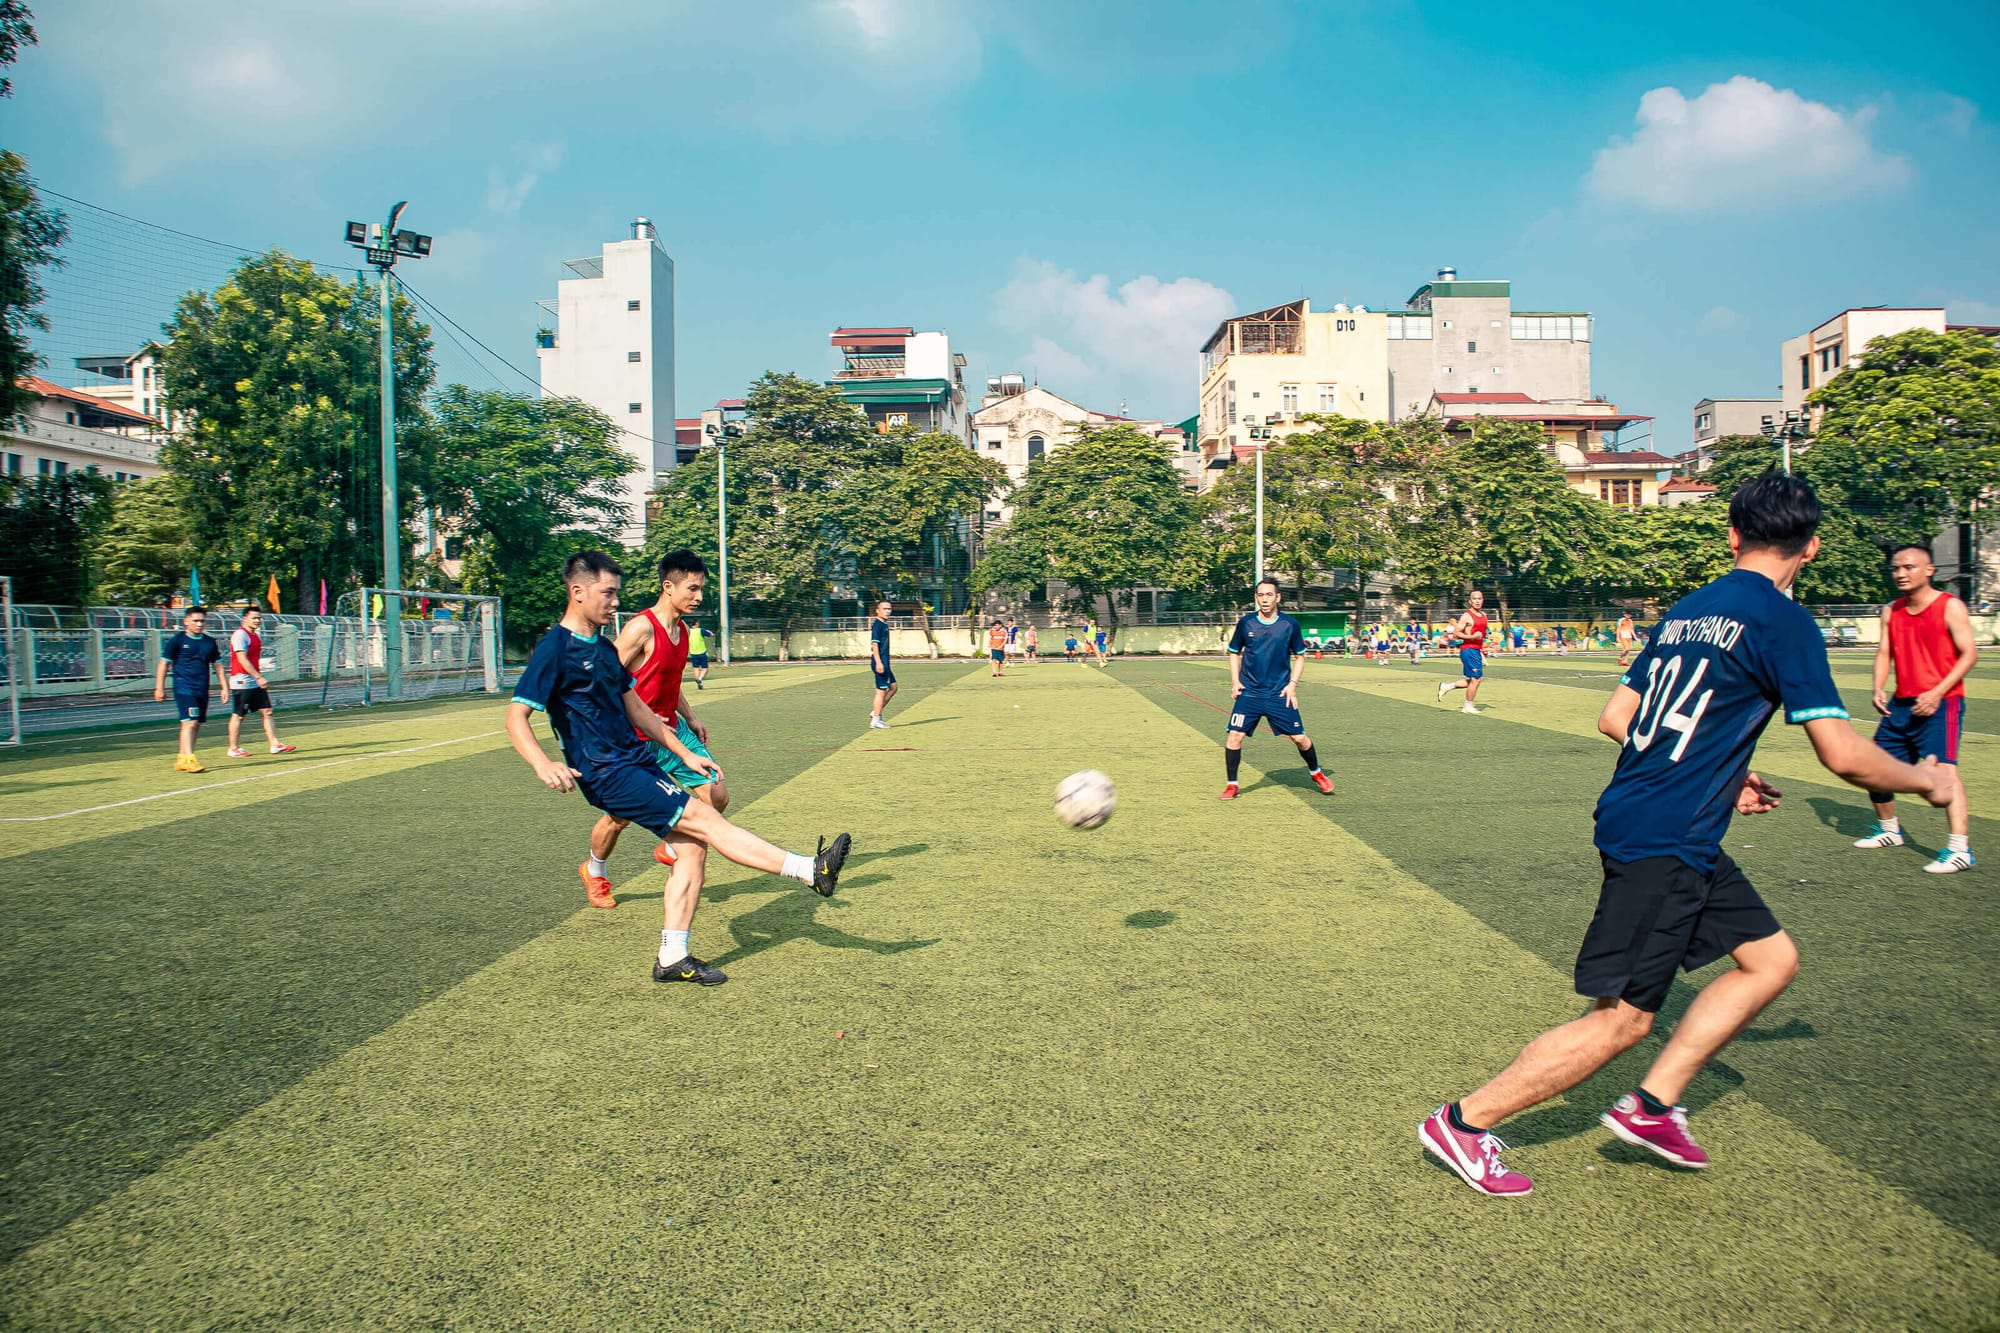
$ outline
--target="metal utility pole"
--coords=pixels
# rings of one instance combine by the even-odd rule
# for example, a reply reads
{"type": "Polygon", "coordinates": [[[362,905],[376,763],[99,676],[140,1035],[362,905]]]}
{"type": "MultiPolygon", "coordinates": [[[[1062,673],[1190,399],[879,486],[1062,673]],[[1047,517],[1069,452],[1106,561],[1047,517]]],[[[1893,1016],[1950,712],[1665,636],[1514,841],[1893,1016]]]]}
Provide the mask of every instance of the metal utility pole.
{"type": "Polygon", "coordinates": [[[393,339],[393,268],[399,256],[417,258],[428,256],[433,238],[408,231],[398,231],[396,225],[408,201],[397,202],[389,212],[385,223],[380,226],[349,221],[346,225],[346,242],[365,251],[367,259],[380,273],[380,358],[381,438],[384,614],[383,619],[386,697],[396,699],[402,696],[403,656],[400,598],[392,594],[401,592],[399,508],[395,450],[395,381],[393,339]]]}
{"type": "Polygon", "coordinates": [[[1255,577],[1260,584],[1264,577],[1264,483],[1263,478],[1265,445],[1252,445],[1255,450],[1255,577]]]}
{"type": "Polygon", "coordinates": [[[741,424],[711,422],[704,429],[715,442],[718,467],[717,521],[718,525],[718,558],[720,593],[720,653],[722,665],[730,665],[730,627],[728,577],[728,553],[726,507],[726,446],[729,438],[742,436],[741,424]]]}

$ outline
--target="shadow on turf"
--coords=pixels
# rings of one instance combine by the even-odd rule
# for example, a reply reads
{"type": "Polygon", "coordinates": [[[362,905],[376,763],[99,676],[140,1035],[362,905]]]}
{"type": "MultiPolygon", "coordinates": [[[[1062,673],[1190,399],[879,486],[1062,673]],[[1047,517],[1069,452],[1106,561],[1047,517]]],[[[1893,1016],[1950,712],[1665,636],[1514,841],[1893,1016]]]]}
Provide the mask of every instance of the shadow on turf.
{"type": "Polygon", "coordinates": [[[1833,798],[1814,796],[1807,800],[1822,824],[1845,836],[1858,837],[1867,832],[1874,822],[1873,808],[1833,798]]]}
{"type": "Polygon", "coordinates": [[[815,894],[805,891],[783,894],[728,924],[736,947],[711,961],[714,966],[729,965],[791,940],[802,939],[834,949],[858,949],[880,955],[892,955],[929,946],[939,942],[937,938],[894,941],[871,940],[819,923],[815,917],[824,900],[815,894]]]}
{"type": "Polygon", "coordinates": [[[1177,919],[1177,914],[1169,910],[1151,909],[1134,912],[1124,918],[1124,926],[1135,929],[1156,929],[1170,924],[1177,919]]]}
{"type": "MultiPolygon", "coordinates": [[[[850,855],[846,863],[846,870],[878,861],[919,854],[930,850],[931,843],[925,842],[904,845],[873,852],[857,852],[850,855]]],[[[758,879],[750,878],[723,885],[708,885],[702,889],[702,899],[707,902],[723,902],[743,892],[770,892],[770,885],[758,879]]],[[[889,876],[877,874],[842,879],[842,891],[869,887],[886,881],[889,876]]],[[[656,897],[657,891],[619,896],[618,902],[656,897]]]]}

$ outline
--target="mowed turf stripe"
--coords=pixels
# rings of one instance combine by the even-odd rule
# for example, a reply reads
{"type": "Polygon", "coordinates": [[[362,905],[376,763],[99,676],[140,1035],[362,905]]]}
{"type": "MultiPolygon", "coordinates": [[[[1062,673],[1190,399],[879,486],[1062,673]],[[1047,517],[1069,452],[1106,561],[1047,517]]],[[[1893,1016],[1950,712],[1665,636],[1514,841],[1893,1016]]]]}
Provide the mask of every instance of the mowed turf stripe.
{"type": "MultiPolygon", "coordinates": [[[[391,767],[256,803],[155,825],[138,818],[147,806],[106,813],[132,827],[11,857],[0,880],[0,975],[0,1087],[0,1253],[9,1255],[574,911],[582,898],[576,872],[593,815],[579,798],[546,792],[510,750],[494,749],[416,767],[391,767]]],[[[860,733],[866,698],[843,676],[730,698],[701,696],[705,719],[737,791],[751,798],[860,733]]],[[[920,698],[958,670],[920,666],[906,673],[905,697],[920,698]]],[[[620,851],[618,865],[650,865],[650,840],[634,835],[620,851]]],[[[466,725],[463,709],[442,708],[453,727],[466,725]]],[[[425,726],[421,711],[410,710],[398,726],[425,726]]]]}
{"type": "Polygon", "coordinates": [[[62,1327],[109,1323],[481,1324],[670,1322],[708,1327],[1469,1327],[1977,1322],[2000,1302],[1993,1259],[1742,1097],[1710,1109],[1704,1132],[1727,1165],[1704,1177],[1657,1170],[1584,1130],[1597,1106],[1563,1106],[1539,1120],[1530,1157],[1542,1190],[1510,1205],[1479,1198],[1423,1160],[1413,1132],[1429,1101],[1489,1066],[1495,1049],[1575,1011],[1552,970],[1272,785],[1226,807],[1187,762],[1184,729],[1104,673],[1057,668],[961,681],[892,715],[903,737],[926,731],[951,745],[882,753],[868,736],[741,810],[746,821],[794,845],[841,824],[860,830],[860,851],[836,901],[735,869],[719,869],[694,942],[734,978],[717,991],[657,987],[644,978],[658,919],[644,898],[541,935],[36,1247],[0,1275],[0,1298],[25,1321],[62,1327]],[[1119,760],[1120,814],[1090,835],[1061,829],[1047,812],[1052,783],[1136,736],[1159,742],[1119,760]]]}
{"type": "MultiPolygon", "coordinates": [[[[2000,1075],[2000,1004],[1987,980],[1995,961],[1989,872],[1930,877],[1920,868],[1943,831],[1940,811],[1904,811],[1917,847],[1867,853],[1848,846],[1872,817],[1863,794],[1839,785],[1785,780],[1785,805],[1771,815],[1734,821],[1724,846],[1747,870],[1803,951],[1803,975],[1689,1091],[1697,1107],[1739,1086],[1991,1248],[2000,1248],[2000,1109],[1991,1093],[2000,1075]]],[[[1496,725],[1501,713],[1470,718],[1431,703],[1402,703],[1323,684],[1333,674],[1312,663],[1302,693],[1305,719],[1342,788],[1338,799],[1314,807],[1568,976],[1602,876],[1592,844],[1591,812],[1616,760],[1610,743],[1549,727],[1496,725]]],[[[1162,663],[1155,675],[1217,700],[1227,692],[1211,665],[1162,663]]],[[[1214,715],[1170,691],[1152,690],[1155,701],[1202,730],[1214,715]]],[[[1662,1040],[1656,1036],[1606,1075],[1608,1097],[1618,1076],[1636,1077],[1662,1040]]],[[[1684,982],[1671,993],[1660,1024],[1664,1032],[1694,993],[1684,982]]],[[[2000,822],[1974,819],[1975,845],[2000,846],[2000,822]]],[[[1295,762],[1277,768],[1283,783],[1305,789],[1295,762]]],[[[1252,741],[1252,754],[1274,753],[1280,741],[1252,741]]]]}

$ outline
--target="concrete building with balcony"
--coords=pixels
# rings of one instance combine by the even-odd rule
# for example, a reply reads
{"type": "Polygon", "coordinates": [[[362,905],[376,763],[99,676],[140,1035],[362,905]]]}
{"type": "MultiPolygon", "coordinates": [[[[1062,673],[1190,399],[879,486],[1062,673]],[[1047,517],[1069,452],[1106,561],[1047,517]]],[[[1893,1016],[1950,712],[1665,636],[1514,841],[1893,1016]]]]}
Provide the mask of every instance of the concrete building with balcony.
{"type": "Polygon", "coordinates": [[[1549,452],[1562,467],[1571,488],[1619,506],[1634,507],[1663,503],[1662,487],[1670,481],[1675,460],[1651,451],[1616,449],[1614,436],[1624,428],[1653,418],[1621,412],[1616,405],[1596,400],[1542,401],[1520,393],[1434,393],[1426,409],[1454,431],[1476,431],[1478,421],[1498,419],[1530,422],[1542,428],[1550,437],[1549,452]]]}
{"type": "MultiPolygon", "coordinates": [[[[1185,487],[1197,488],[1201,475],[1200,456],[1186,439],[1180,427],[1155,420],[1138,420],[1085,408],[1013,373],[991,378],[979,409],[971,416],[972,448],[981,456],[1003,463],[1013,486],[1023,482],[1033,461],[1055,453],[1076,438],[1079,426],[1130,426],[1160,442],[1180,470],[1185,487]]],[[[1012,521],[1013,507],[1004,496],[988,503],[979,528],[986,531],[1012,521]]]]}
{"type": "Polygon", "coordinates": [[[1386,395],[1390,421],[1424,411],[1432,393],[1516,392],[1550,401],[1581,401],[1591,399],[1591,341],[1594,319],[1588,311],[1515,310],[1509,280],[1460,280],[1449,266],[1413,292],[1402,309],[1385,311],[1389,378],[1386,395]]]}
{"type": "Polygon", "coordinates": [[[545,396],[575,397],[603,411],[620,430],[619,442],[632,463],[623,483],[624,518],[618,535],[630,546],[644,542],[646,502],[660,476],[678,464],[675,406],[674,262],[660,244],[652,222],[642,217],[633,222],[631,238],[604,243],[598,255],[564,262],[574,276],[558,281],[556,299],[541,306],[555,316],[555,325],[537,334],[541,389],[545,396]]]}
{"type": "Polygon", "coordinates": [[[1914,329],[1943,333],[1946,328],[1946,311],[1941,307],[1912,308],[1870,307],[1844,310],[1805,333],[1786,340],[1781,346],[1780,363],[1781,410],[1803,410],[1806,397],[1860,358],[1870,340],[1914,329]]]}
{"type": "Polygon", "coordinates": [[[117,405],[144,418],[144,423],[121,427],[119,433],[164,443],[170,433],[170,423],[165,402],[165,388],[159,361],[160,345],[149,341],[134,353],[78,357],[73,363],[84,378],[79,386],[99,400],[117,405]]]}
{"type": "Polygon", "coordinates": [[[968,438],[967,396],[964,381],[965,356],[953,351],[945,331],[918,332],[912,327],[841,327],[829,334],[830,343],[842,356],[842,366],[827,384],[860,409],[879,432],[906,426],[968,438]]]}
{"type": "Polygon", "coordinates": [[[63,387],[38,377],[26,376],[19,381],[36,395],[23,415],[0,424],[0,471],[11,477],[60,476],[75,472],[97,473],[121,482],[162,475],[158,457],[161,440],[154,419],[86,391],[63,387]]]}
{"type": "Polygon", "coordinates": [[[1762,431],[1765,418],[1783,413],[1782,400],[1762,398],[1732,398],[1724,399],[1704,398],[1694,406],[1692,416],[1692,439],[1697,450],[1711,450],[1714,441],[1731,436],[1756,435],[1762,431]]]}

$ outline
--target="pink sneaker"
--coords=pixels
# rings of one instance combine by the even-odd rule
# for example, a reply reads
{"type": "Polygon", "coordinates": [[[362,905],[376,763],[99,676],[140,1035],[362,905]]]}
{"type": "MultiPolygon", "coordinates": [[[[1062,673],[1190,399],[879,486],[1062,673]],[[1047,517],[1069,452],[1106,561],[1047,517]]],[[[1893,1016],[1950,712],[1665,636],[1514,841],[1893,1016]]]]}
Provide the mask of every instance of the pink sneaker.
{"type": "Polygon", "coordinates": [[[231,747],[226,752],[229,758],[245,758],[250,757],[250,752],[246,749],[239,747],[231,747]]]}
{"type": "Polygon", "coordinates": [[[1627,1143],[1644,1148],[1679,1166],[1694,1169],[1705,1168],[1709,1163],[1708,1155],[1691,1137],[1687,1130],[1687,1114],[1684,1107],[1674,1105],[1661,1117],[1648,1114],[1636,1093],[1628,1093],[1618,1098],[1600,1117],[1601,1122],[1617,1137],[1627,1143]]]}
{"type": "Polygon", "coordinates": [[[1474,1189],[1485,1194],[1504,1197],[1524,1196],[1533,1189],[1532,1181],[1528,1177],[1510,1169],[1501,1162],[1500,1155],[1506,1145],[1492,1132],[1473,1133],[1458,1130],[1450,1123],[1448,1106],[1441,1105],[1419,1127],[1419,1137],[1426,1151],[1441,1161],[1474,1189]]]}
{"type": "Polygon", "coordinates": [[[292,753],[296,752],[297,747],[290,744],[281,743],[270,746],[270,753],[274,755],[292,753]]]}

